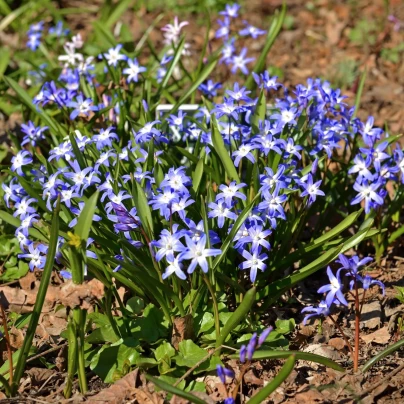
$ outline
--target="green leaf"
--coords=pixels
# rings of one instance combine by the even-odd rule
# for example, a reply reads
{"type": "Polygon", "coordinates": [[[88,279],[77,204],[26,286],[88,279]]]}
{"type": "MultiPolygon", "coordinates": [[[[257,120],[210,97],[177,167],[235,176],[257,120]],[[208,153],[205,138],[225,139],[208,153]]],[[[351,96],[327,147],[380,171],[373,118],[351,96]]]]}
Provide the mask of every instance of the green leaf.
{"type": "Polygon", "coordinates": [[[166,338],[168,335],[168,325],[161,310],[152,304],[150,304],[145,307],[143,314],[143,317],[139,319],[137,323],[140,327],[139,337],[150,343],[156,342],[159,338],[166,338]]]}
{"type": "Polygon", "coordinates": [[[169,342],[163,341],[159,346],[154,352],[155,357],[157,361],[159,361],[166,358],[171,358],[175,356],[176,352],[175,350],[169,342]]]}
{"type": "Polygon", "coordinates": [[[1,49],[0,68],[0,80],[3,76],[5,71],[6,71],[10,58],[10,52],[8,48],[2,47],[1,49]]]}
{"type": "MultiPolygon", "coordinates": [[[[253,70],[254,73],[261,73],[265,66],[267,56],[275,41],[283,25],[284,20],[286,15],[286,2],[284,2],[281,9],[280,13],[275,16],[271,25],[268,32],[264,48],[262,50],[253,70]]],[[[255,88],[255,82],[252,75],[250,75],[247,80],[245,86],[249,89],[255,88]]]]}
{"type": "Polygon", "coordinates": [[[127,302],[126,303],[126,309],[130,312],[137,315],[141,313],[143,311],[144,307],[145,306],[144,301],[142,298],[135,296],[130,298],[129,298],[127,302]]]}
{"type": "Polygon", "coordinates": [[[220,358],[216,357],[211,357],[207,351],[201,348],[197,345],[191,340],[184,340],[179,343],[179,351],[177,355],[172,358],[176,363],[177,366],[184,366],[190,368],[194,367],[196,364],[201,363],[195,370],[196,373],[203,371],[207,371],[215,369],[217,364],[221,364],[220,358]]]}
{"type": "Polygon", "coordinates": [[[111,32],[105,27],[101,21],[96,21],[93,23],[94,29],[94,30],[104,47],[113,47],[117,45],[117,44],[116,40],[111,32]]]}
{"type": "Polygon", "coordinates": [[[186,91],[184,91],[183,95],[174,106],[172,110],[163,118],[163,120],[167,118],[168,115],[177,112],[178,108],[193,94],[202,82],[206,80],[215,67],[217,63],[218,59],[216,58],[208,64],[202,71],[199,76],[193,83],[186,91]]]}
{"type": "Polygon", "coordinates": [[[158,387],[163,390],[175,395],[179,397],[181,397],[193,403],[198,404],[205,404],[205,401],[197,397],[190,393],[184,391],[167,383],[160,379],[158,379],[146,374],[145,376],[147,380],[152,382],[153,383],[158,387]]]}
{"type": "Polygon", "coordinates": [[[364,366],[362,368],[362,374],[366,372],[379,361],[389,355],[395,352],[399,349],[404,346],[404,338],[394,344],[388,347],[376,355],[366,362],[364,366]]]}
{"type": "Polygon", "coordinates": [[[255,134],[259,133],[259,122],[265,120],[267,106],[266,105],[266,100],[265,96],[264,89],[262,89],[257,103],[255,109],[255,111],[251,119],[251,123],[253,130],[253,134],[255,134]]]}
{"type": "Polygon", "coordinates": [[[115,7],[113,9],[110,13],[108,18],[104,25],[108,28],[111,28],[121,17],[129,8],[133,2],[133,0],[120,0],[120,1],[116,3],[115,7]]]}
{"type": "Polygon", "coordinates": [[[4,80],[10,88],[12,88],[17,94],[20,100],[39,117],[56,133],[61,133],[63,137],[68,135],[64,128],[60,125],[44,111],[37,106],[33,104],[31,97],[28,94],[16,81],[9,77],[3,77],[4,80]]]}
{"type": "Polygon", "coordinates": [[[150,208],[144,190],[136,180],[135,184],[136,190],[134,201],[136,209],[142,224],[150,239],[154,239],[153,232],[154,234],[153,227],[153,223],[150,208]]]}
{"type": "Polygon", "coordinates": [[[237,171],[231,158],[225,146],[223,138],[220,132],[216,118],[212,115],[212,140],[213,146],[215,150],[219,156],[222,164],[226,172],[230,179],[234,179],[238,183],[240,183],[240,179],[238,175],[237,171]]]}
{"type": "Polygon", "coordinates": [[[84,207],[81,213],[78,218],[77,224],[75,227],[75,234],[79,236],[82,241],[84,241],[84,246],[89,236],[94,214],[97,207],[97,204],[99,193],[98,191],[90,197],[86,202],[84,207]]]}
{"type": "Polygon", "coordinates": [[[185,366],[190,368],[196,365],[196,364],[207,356],[208,352],[201,348],[197,345],[191,340],[184,340],[179,343],[179,354],[172,359],[176,361],[177,366],[185,366]]]}
{"type": "Polygon", "coordinates": [[[365,83],[367,74],[367,70],[365,69],[362,74],[361,77],[357,91],[355,99],[355,108],[354,113],[352,117],[353,118],[355,117],[358,111],[360,106],[361,98],[365,83]]]}
{"type": "Polygon", "coordinates": [[[45,264],[32,314],[32,315],[23,344],[21,349],[22,353],[17,362],[13,379],[12,390],[14,395],[19,387],[19,383],[25,369],[26,361],[30,351],[35,333],[39,320],[48,286],[50,282],[53,267],[55,263],[56,249],[57,249],[59,230],[59,222],[60,196],[57,201],[57,205],[53,214],[52,225],[50,236],[50,241],[45,264]]]}
{"type": "Polygon", "coordinates": [[[7,268],[4,273],[0,276],[0,280],[7,282],[8,281],[19,279],[26,275],[28,273],[29,267],[27,263],[21,260],[18,262],[18,266],[10,267],[12,268],[7,268]]]}
{"type": "Polygon", "coordinates": [[[295,321],[293,318],[291,319],[286,320],[282,320],[280,319],[275,321],[276,329],[277,332],[281,334],[287,334],[294,331],[296,326],[295,321]]]}
{"type": "Polygon", "coordinates": [[[199,336],[199,334],[211,331],[214,327],[214,317],[212,313],[206,311],[200,316],[194,317],[194,325],[195,331],[199,336]]]}
{"type": "Polygon", "coordinates": [[[200,159],[197,164],[195,169],[192,174],[192,176],[193,190],[196,192],[194,193],[198,193],[198,189],[201,181],[204,169],[204,163],[203,159],[200,159]]]}
{"type": "Polygon", "coordinates": [[[248,402],[251,404],[260,404],[285,381],[292,371],[293,370],[296,358],[295,355],[291,355],[286,361],[282,368],[272,381],[263,387],[259,392],[252,396],[248,402]]]}
{"type": "Polygon", "coordinates": [[[287,267],[298,261],[308,253],[313,250],[323,245],[327,242],[333,239],[346,230],[352,226],[357,220],[363,211],[363,209],[362,209],[349,215],[341,222],[331,230],[314,240],[306,246],[302,247],[288,255],[279,263],[275,263],[275,270],[279,270],[283,268],[287,267]]]}
{"type": "Polygon", "coordinates": [[[119,370],[121,373],[125,366],[135,365],[141,354],[136,349],[137,343],[131,339],[126,339],[114,345],[102,347],[98,353],[93,358],[90,365],[90,369],[102,379],[106,383],[111,383],[115,381],[114,373],[119,370]]]}
{"type": "MultiPolygon", "coordinates": [[[[262,350],[258,350],[253,354],[253,359],[257,360],[272,359],[285,359],[294,354],[297,360],[303,360],[320,364],[341,372],[344,372],[345,370],[342,366],[330,359],[320,355],[298,351],[280,350],[267,350],[269,351],[262,350]]],[[[239,358],[239,354],[232,354],[229,358],[237,359],[239,358]]]]}
{"type": "Polygon", "coordinates": [[[165,75],[158,89],[157,94],[157,99],[159,99],[159,94],[166,88],[167,84],[173,73],[175,68],[180,60],[185,43],[185,37],[182,37],[175,50],[173,57],[165,75]]]}
{"type": "Polygon", "coordinates": [[[372,234],[373,235],[370,228],[374,219],[370,219],[364,229],[361,230],[341,245],[331,249],[326,252],[309,264],[292,274],[270,284],[258,292],[257,298],[262,298],[267,297],[265,304],[270,304],[275,301],[281,294],[320,269],[323,268],[338,257],[338,255],[354,247],[372,234]]]}
{"type": "MultiPolygon", "coordinates": [[[[255,302],[256,294],[256,287],[252,287],[244,296],[243,300],[237,308],[233,313],[222,329],[216,343],[216,348],[219,348],[225,341],[227,337],[230,333],[239,323],[245,319],[252,306],[255,302]]],[[[218,350],[216,355],[220,355],[220,350],[218,350]]]]}

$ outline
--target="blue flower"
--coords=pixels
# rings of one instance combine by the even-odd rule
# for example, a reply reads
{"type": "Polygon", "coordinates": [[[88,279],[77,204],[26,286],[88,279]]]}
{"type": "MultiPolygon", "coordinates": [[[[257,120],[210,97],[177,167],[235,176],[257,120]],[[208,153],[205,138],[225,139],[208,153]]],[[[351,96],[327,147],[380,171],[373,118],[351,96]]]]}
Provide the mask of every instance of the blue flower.
{"type": "Polygon", "coordinates": [[[266,34],[266,31],[255,27],[251,25],[246,21],[243,21],[243,22],[246,26],[246,27],[239,31],[239,35],[242,36],[250,36],[254,39],[256,39],[260,36],[266,34]]]}
{"type": "Polygon", "coordinates": [[[230,31],[230,19],[227,17],[225,17],[224,20],[217,20],[218,24],[219,24],[220,28],[216,30],[215,37],[216,38],[223,38],[227,39],[229,35],[230,31]]]}
{"type": "Polygon", "coordinates": [[[226,16],[230,18],[234,18],[238,17],[238,12],[241,6],[239,4],[236,3],[232,4],[228,4],[225,6],[225,10],[218,13],[224,16],[226,16]]]}
{"type": "Polygon", "coordinates": [[[33,34],[29,34],[27,44],[26,42],[27,47],[33,51],[34,51],[39,47],[41,43],[40,38],[41,40],[41,34],[39,33],[31,33],[33,34]]]}
{"type": "Polygon", "coordinates": [[[169,220],[172,213],[171,207],[174,202],[179,202],[180,198],[178,194],[171,189],[171,187],[164,187],[158,194],[153,196],[153,199],[149,203],[152,207],[153,211],[159,209],[160,215],[164,216],[166,220],[169,220]]]}
{"type": "Polygon", "coordinates": [[[173,233],[170,233],[167,229],[163,229],[160,235],[160,239],[156,241],[151,241],[151,246],[156,247],[158,250],[156,254],[156,259],[159,263],[165,256],[169,263],[174,263],[174,252],[182,252],[186,251],[186,247],[182,243],[180,240],[184,234],[182,231],[178,231],[178,226],[176,223],[173,227],[173,233]]]}
{"type": "Polygon", "coordinates": [[[226,377],[233,378],[235,377],[235,375],[233,371],[220,365],[218,365],[216,366],[217,374],[222,383],[225,384],[226,382],[226,377]]]}
{"type": "Polygon", "coordinates": [[[23,176],[24,176],[24,172],[22,171],[22,167],[26,165],[31,164],[33,161],[32,155],[27,151],[26,150],[22,150],[17,153],[15,157],[14,155],[11,160],[12,165],[11,166],[11,171],[15,171],[18,175],[23,176]]]}
{"type": "Polygon", "coordinates": [[[139,217],[138,219],[136,208],[132,208],[129,212],[123,205],[117,203],[111,202],[112,207],[116,215],[109,214],[108,217],[110,220],[118,224],[114,225],[115,230],[120,231],[129,232],[127,231],[132,231],[139,227],[141,223],[139,217]]]}
{"type": "Polygon", "coordinates": [[[84,99],[83,95],[79,94],[76,98],[76,101],[69,101],[67,104],[68,107],[73,108],[73,110],[70,115],[70,119],[74,120],[77,116],[82,115],[89,117],[91,111],[97,111],[98,107],[94,105],[90,105],[93,103],[92,99],[88,98],[84,99]]]}
{"type": "Polygon", "coordinates": [[[191,274],[195,269],[199,265],[204,273],[208,273],[208,263],[206,258],[218,255],[220,255],[222,251],[219,249],[206,249],[206,241],[207,239],[205,234],[201,237],[199,241],[195,243],[189,236],[185,234],[185,239],[187,247],[185,251],[180,254],[179,259],[182,260],[191,260],[191,263],[189,264],[187,272],[191,274]]]}
{"type": "Polygon", "coordinates": [[[135,57],[133,60],[129,59],[127,60],[129,67],[124,69],[123,69],[122,73],[126,75],[128,75],[127,80],[128,83],[133,82],[138,82],[138,77],[139,75],[147,70],[144,66],[140,66],[137,59],[135,57]]]}
{"type": "Polygon", "coordinates": [[[109,49],[108,52],[103,54],[103,55],[107,61],[108,65],[116,67],[117,66],[119,61],[122,61],[127,60],[127,56],[120,53],[121,48],[122,50],[123,45],[119,44],[115,47],[109,49]]]}
{"type": "Polygon", "coordinates": [[[369,213],[371,209],[376,207],[379,205],[383,205],[383,199],[376,191],[380,188],[381,182],[369,183],[366,179],[361,183],[356,181],[353,187],[359,194],[351,201],[351,205],[357,204],[364,200],[365,200],[365,212],[369,213]]]}
{"type": "Polygon", "coordinates": [[[273,77],[269,76],[268,70],[261,74],[258,74],[254,72],[252,74],[254,78],[255,81],[259,87],[264,89],[268,91],[274,89],[272,90],[276,90],[280,87],[282,87],[282,84],[276,82],[278,78],[277,76],[273,76],[273,77]]]}
{"type": "Polygon", "coordinates": [[[39,269],[43,269],[45,265],[46,260],[46,256],[41,254],[46,254],[47,252],[48,247],[42,244],[38,244],[35,248],[33,243],[28,245],[28,249],[29,253],[18,254],[18,258],[26,258],[30,259],[29,268],[32,272],[35,268],[39,269]]]}
{"type": "Polygon", "coordinates": [[[370,171],[369,168],[371,164],[371,160],[372,162],[370,155],[365,158],[364,158],[360,155],[356,155],[353,160],[354,164],[348,171],[348,174],[358,174],[358,181],[362,181],[363,178],[368,179],[366,180],[372,181],[373,179],[373,175],[370,171]]]}
{"type": "Polygon", "coordinates": [[[230,97],[233,101],[239,102],[240,101],[251,102],[251,98],[246,95],[252,92],[247,90],[245,87],[240,87],[237,81],[234,85],[233,90],[226,90],[226,92],[230,97]]]}
{"type": "Polygon", "coordinates": [[[252,250],[252,254],[246,250],[242,250],[241,254],[246,260],[240,264],[239,267],[241,270],[250,269],[250,279],[253,284],[256,279],[258,269],[264,272],[267,266],[263,263],[268,257],[266,253],[261,254],[261,248],[259,245],[256,249],[252,250]]]}
{"type": "Polygon", "coordinates": [[[236,73],[239,68],[243,74],[247,75],[249,72],[248,68],[245,66],[249,63],[255,60],[255,58],[246,58],[247,48],[244,47],[238,56],[232,56],[228,62],[232,65],[231,70],[232,74],[236,73]]]}
{"type": "Polygon", "coordinates": [[[245,183],[236,184],[236,181],[232,181],[228,186],[223,184],[219,186],[219,190],[223,191],[216,195],[216,201],[221,200],[219,199],[224,199],[227,205],[231,207],[233,200],[233,198],[238,198],[244,200],[246,200],[246,196],[241,192],[239,190],[247,186],[245,183]]]}
{"type": "Polygon", "coordinates": [[[14,206],[15,212],[14,210],[13,216],[20,217],[22,220],[28,214],[36,213],[36,208],[29,206],[33,203],[38,201],[34,198],[25,197],[18,201],[16,202],[14,206]]]}
{"type": "Polygon", "coordinates": [[[163,281],[164,280],[168,277],[174,273],[179,278],[183,280],[187,280],[186,274],[182,271],[183,266],[179,261],[179,257],[175,257],[173,261],[171,261],[167,258],[169,265],[166,269],[162,276],[163,281]]]}
{"type": "Polygon", "coordinates": [[[32,121],[29,121],[28,124],[21,124],[21,130],[25,135],[21,143],[21,145],[25,145],[25,144],[29,143],[33,146],[35,146],[36,145],[38,141],[45,140],[45,138],[43,134],[43,132],[47,130],[49,128],[47,126],[40,128],[42,127],[35,127],[35,126],[32,121]]]}
{"type": "Polygon", "coordinates": [[[311,313],[305,316],[303,320],[303,324],[306,325],[308,319],[314,316],[322,316],[326,317],[330,314],[330,310],[328,305],[325,301],[321,301],[317,307],[315,306],[309,306],[302,309],[301,313],[307,312],[311,312],[311,313]]]}
{"type": "Polygon", "coordinates": [[[330,267],[327,267],[327,274],[331,283],[318,288],[318,293],[327,293],[325,300],[326,304],[331,307],[335,300],[339,303],[344,304],[342,305],[348,306],[348,303],[345,298],[342,291],[343,286],[340,277],[340,273],[342,268],[338,270],[335,277],[332,272],[330,267]]]}
{"type": "Polygon", "coordinates": [[[239,148],[239,149],[232,153],[232,157],[235,157],[234,162],[234,166],[238,167],[242,158],[247,158],[251,163],[255,163],[255,159],[253,153],[252,155],[251,150],[253,150],[257,148],[257,146],[252,144],[242,144],[239,148]]]}
{"type": "Polygon", "coordinates": [[[258,210],[266,212],[269,217],[279,217],[285,220],[286,218],[283,206],[282,205],[287,199],[287,195],[279,195],[280,188],[280,184],[277,184],[273,192],[272,193],[267,190],[263,191],[263,196],[265,200],[258,204],[258,210]]]}
{"type": "Polygon", "coordinates": [[[221,83],[215,83],[211,80],[209,80],[205,83],[203,83],[197,88],[200,90],[206,95],[210,97],[215,97],[217,94],[217,90],[223,87],[221,83]]]}
{"type": "Polygon", "coordinates": [[[99,134],[93,136],[92,140],[96,142],[96,146],[98,150],[100,150],[105,147],[112,147],[112,141],[114,140],[119,141],[119,139],[118,135],[114,132],[115,128],[113,127],[109,127],[105,129],[105,130],[101,128],[99,134]]]}
{"type": "Polygon", "coordinates": [[[208,213],[208,218],[218,218],[218,227],[221,228],[224,226],[224,222],[225,218],[228,218],[232,220],[236,220],[237,219],[237,215],[233,212],[232,212],[227,204],[223,198],[222,200],[218,200],[217,203],[212,202],[207,205],[211,209],[208,213]]]}
{"type": "Polygon", "coordinates": [[[252,225],[247,228],[247,233],[248,235],[240,237],[235,247],[237,249],[243,246],[248,243],[252,243],[251,249],[254,251],[260,246],[264,247],[269,250],[270,249],[270,245],[266,238],[273,232],[269,229],[263,231],[263,225],[257,225],[252,225]]]}
{"type": "Polygon", "coordinates": [[[319,189],[320,186],[322,182],[322,180],[316,181],[318,182],[313,182],[313,178],[311,174],[308,174],[305,182],[301,181],[300,180],[300,185],[302,186],[304,190],[301,194],[301,198],[302,197],[309,195],[308,203],[311,204],[315,201],[317,196],[325,196],[325,193],[319,189]]]}

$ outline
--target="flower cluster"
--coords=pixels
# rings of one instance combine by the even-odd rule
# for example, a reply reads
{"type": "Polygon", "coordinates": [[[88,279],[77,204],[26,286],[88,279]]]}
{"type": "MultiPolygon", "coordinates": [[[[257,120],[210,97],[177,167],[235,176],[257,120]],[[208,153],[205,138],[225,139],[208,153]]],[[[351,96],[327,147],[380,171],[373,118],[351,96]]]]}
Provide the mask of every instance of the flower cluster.
{"type": "MultiPolygon", "coordinates": [[[[260,92],[255,92],[238,82],[229,85],[208,80],[198,87],[208,101],[191,112],[177,109],[160,116],[153,115],[157,108],[150,97],[145,97],[142,88],[156,86],[157,96],[162,95],[158,83],[164,78],[174,50],[181,44],[181,31],[188,22],[175,22],[164,27],[164,47],[161,58],[141,66],[139,53],[129,52],[120,43],[94,56],[87,56],[82,38],[78,35],[66,38],[64,52],[58,59],[62,69],[57,80],[45,80],[33,102],[46,114],[58,116],[53,125],[41,126],[30,121],[23,127],[22,149],[13,157],[11,168],[14,178],[2,185],[7,206],[21,222],[16,231],[25,258],[31,259],[30,268],[43,268],[47,245],[35,241],[29,229],[40,225],[44,215],[53,210],[60,195],[65,230],[74,230],[86,199],[96,191],[100,192],[94,224],[97,233],[105,232],[123,242],[123,247],[109,246],[110,265],[116,265],[116,260],[133,263],[139,250],[157,267],[161,278],[187,280],[198,267],[205,275],[214,261],[223,260],[223,245],[231,256],[224,267],[235,276],[247,281],[246,270],[252,283],[265,282],[267,267],[274,264],[271,249],[289,251],[295,244],[286,238],[288,221],[300,220],[326,203],[336,209],[346,202],[334,200],[330,188],[333,173],[327,170],[334,157],[339,161],[344,158],[350,167],[344,178],[353,205],[363,201],[367,213],[384,205],[387,181],[404,182],[404,155],[400,148],[391,153],[389,136],[374,126],[371,118],[364,124],[356,117],[339,90],[332,89],[329,83],[313,78],[291,90],[285,88],[266,72],[253,75],[260,92]],[[147,209],[139,210],[139,192],[143,194],[147,209]],[[26,191],[26,182],[31,183],[37,195],[26,191]],[[218,90],[224,87],[224,98],[217,99],[218,90]],[[266,107],[266,97],[275,99],[266,107]],[[354,184],[349,175],[357,176],[354,184]]],[[[248,72],[244,48],[238,57],[234,55],[235,29],[240,7],[236,4],[226,6],[215,37],[225,40],[221,60],[230,66],[233,73],[248,72]]],[[[266,32],[244,22],[237,36],[256,38],[266,32]]],[[[41,32],[45,24],[40,23],[30,28],[30,33],[41,32]]],[[[59,23],[55,35],[67,34],[59,23]]],[[[87,247],[94,260],[93,241],[87,247]]]]}
{"type": "Polygon", "coordinates": [[[318,293],[322,294],[326,293],[325,299],[320,302],[318,306],[309,306],[304,308],[301,312],[310,312],[304,318],[303,323],[306,324],[307,320],[314,316],[322,316],[326,317],[330,314],[333,305],[340,305],[349,306],[345,296],[346,292],[341,274],[343,274],[350,279],[349,282],[349,290],[353,290],[361,285],[364,290],[368,290],[373,285],[377,285],[381,288],[384,296],[385,290],[384,284],[380,281],[374,279],[369,275],[364,275],[360,273],[373,258],[368,257],[361,259],[356,255],[351,257],[340,254],[337,261],[341,266],[334,275],[330,267],[327,268],[327,273],[330,283],[323,286],[318,289],[318,293]]]}

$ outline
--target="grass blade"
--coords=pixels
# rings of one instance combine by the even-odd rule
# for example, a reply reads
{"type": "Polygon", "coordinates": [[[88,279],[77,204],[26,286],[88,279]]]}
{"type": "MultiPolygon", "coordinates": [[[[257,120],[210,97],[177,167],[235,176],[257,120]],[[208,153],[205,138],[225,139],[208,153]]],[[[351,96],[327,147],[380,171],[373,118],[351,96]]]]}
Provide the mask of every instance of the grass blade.
{"type": "Polygon", "coordinates": [[[358,111],[360,106],[361,98],[365,82],[367,74],[367,70],[365,69],[362,74],[361,77],[359,85],[357,91],[355,99],[355,109],[352,117],[353,119],[356,115],[358,111]]]}
{"type": "Polygon", "coordinates": [[[99,192],[94,193],[87,201],[78,219],[77,224],[75,228],[75,234],[79,236],[82,241],[86,242],[88,238],[93,220],[93,218],[97,205],[98,198],[99,192]]]}
{"type": "Polygon", "coordinates": [[[219,156],[222,164],[226,172],[230,179],[234,179],[238,183],[240,183],[240,179],[238,175],[237,171],[231,158],[225,146],[222,135],[221,135],[216,118],[212,115],[212,141],[214,148],[219,156]]]}
{"type": "MultiPolygon", "coordinates": [[[[251,287],[245,295],[243,300],[234,312],[226,323],[221,331],[220,335],[217,339],[216,344],[216,348],[219,348],[225,341],[227,337],[234,328],[243,320],[244,320],[251,308],[255,302],[256,294],[256,287],[251,287]]],[[[216,355],[220,355],[220,350],[216,351],[216,355]]]]}
{"type": "MultiPolygon", "coordinates": [[[[253,359],[257,360],[270,359],[283,359],[287,358],[291,355],[295,356],[296,360],[303,360],[312,362],[320,364],[341,372],[346,371],[343,367],[336,362],[328,358],[315,354],[298,351],[280,350],[258,350],[253,354],[253,359]]],[[[238,359],[238,354],[230,355],[230,358],[238,359]]]]}
{"type": "Polygon", "coordinates": [[[362,373],[366,372],[374,365],[379,361],[389,355],[393,353],[399,349],[404,346],[404,339],[401,339],[401,340],[390,346],[379,353],[366,362],[364,366],[362,368],[362,373]]]}
{"type": "Polygon", "coordinates": [[[181,397],[193,403],[198,404],[205,404],[205,401],[197,397],[190,393],[184,391],[167,383],[166,382],[146,374],[145,376],[147,380],[152,382],[153,383],[158,387],[163,390],[175,395],[179,397],[181,397]]]}
{"type": "Polygon", "coordinates": [[[53,214],[52,225],[50,235],[50,241],[46,261],[33,310],[27,331],[16,366],[11,389],[11,394],[16,394],[18,389],[19,383],[24,371],[26,362],[32,343],[39,320],[52,272],[55,260],[57,246],[58,242],[59,226],[60,196],[59,195],[56,208],[53,214]]]}
{"type": "MultiPolygon", "coordinates": [[[[254,73],[261,73],[264,69],[266,58],[276,39],[283,25],[284,20],[286,15],[286,3],[284,2],[281,9],[280,14],[276,15],[269,29],[264,48],[261,53],[257,61],[253,70],[254,73]]],[[[245,85],[248,89],[254,88],[256,84],[251,73],[251,75],[248,78],[245,85]]]]}
{"type": "Polygon", "coordinates": [[[279,372],[272,381],[265,386],[248,401],[251,404],[260,404],[285,381],[292,371],[293,370],[296,358],[295,355],[291,355],[287,360],[279,372]]]}

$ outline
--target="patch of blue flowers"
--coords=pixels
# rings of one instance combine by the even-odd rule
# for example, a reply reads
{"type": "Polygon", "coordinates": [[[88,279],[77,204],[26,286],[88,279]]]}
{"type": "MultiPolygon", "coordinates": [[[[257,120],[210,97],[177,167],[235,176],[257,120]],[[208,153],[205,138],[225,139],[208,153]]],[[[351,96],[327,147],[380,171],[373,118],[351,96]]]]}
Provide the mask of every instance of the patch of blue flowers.
{"type": "MultiPolygon", "coordinates": [[[[165,45],[159,63],[149,63],[139,55],[134,56],[119,44],[96,56],[88,56],[82,51],[84,43],[79,35],[69,38],[68,32],[58,23],[51,34],[66,37],[63,54],[58,59],[62,69],[58,79],[45,81],[32,101],[37,107],[57,115],[70,136],[62,138],[53,128],[30,121],[23,125],[22,149],[12,159],[10,182],[2,184],[6,205],[20,221],[16,234],[23,252],[20,257],[29,260],[30,270],[44,268],[47,245],[33,237],[30,229],[42,227],[41,222],[60,197],[62,208],[61,216],[67,229],[73,232],[86,200],[96,191],[100,192],[93,228],[94,236],[112,231],[125,242],[119,250],[106,246],[103,252],[118,261],[133,263],[133,249],[143,251],[159,268],[161,279],[177,278],[186,282],[195,271],[209,272],[213,260],[222,254],[224,245],[235,253],[234,267],[248,275],[248,280],[254,284],[267,271],[273,248],[290,242],[290,251],[298,240],[287,238],[285,227],[288,221],[312,215],[325,205],[348,211],[351,205],[362,204],[366,213],[381,212],[394,196],[388,193],[388,184],[394,184],[395,192],[401,192],[404,181],[404,154],[400,147],[393,148],[394,138],[375,126],[372,116],[365,123],[358,119],[340,91],[324,81],[311,79],[293,89],[286,88],[266,71],[253,73],[256,88],[245,88],[243,76],[235,76],[239,72],[246,76],[254,57],[247,57],[247,47],[235,48],[241,38],[257,38],[267,32],[245,22],[238,31],[239,5],[228,5],[221,15],[215,37],[223,42],[219,61],[230,69],[230,83],[215,82],[213,76],[198,87],[205,100],[194,114],[180,110],[157,119],[153,115],[155,107],[143,90],[147,83],[152,86],[162,82],[181,42],[182,29],[189,23],[176,20],[163,28],[165,45]],[[153,233],[144,222],[145,215],[135,203],[136,182],[140,186],[156,226],[153,233]],[[342,171],[343,192],[350,196],[350,203],[338,199],[338,193],[331,186],[342,171]],[[228,157],[218,156],[217,141],[212,136],[217,129],[228,157]],[[236,221],[249,205],[250,211],[241,224],[236,221]],[[26,186],[27,180],[38,193],[37,199],[26,186]],[[179,140],[167,129],[174,126],[180,136],[179,140]],[[203,161],[202,170],[197,175],[197,163],[203,161]],[[133,95],[141,93],[131,105],[133,95]]],[[[346,303],[339,289],[341,272],[354,273],[347,266],[354,258],[340,258],[343,267],[335,276],[328,272],[331,284],[320,290],[328,293],[324,304],[312,309],[315,314],[324,314],[335,300],[342,304],[346,303]]],[[[32,25],[28,34],[28,47],[34,50],[38,49],[45,23],[32,25]]],[[[95,249],[100,246],[95,237],[87,241],[87,256],[97,259],[95,249]]],[[[62,259],[66,238],[60,236],[57,259],[64,267],[68,261],[62,259]]],[[[191,45],[184,43],[180,58],[187,58],[192,52],[191,45]]],[[[356,275],[353,280],[369,286],[374,281],[356,275]]],[[[178,79],[184,73],[177,67],[172,76],[178,79]]],[[[69,278],[68,263],[62,274],[69,278]]]]}

